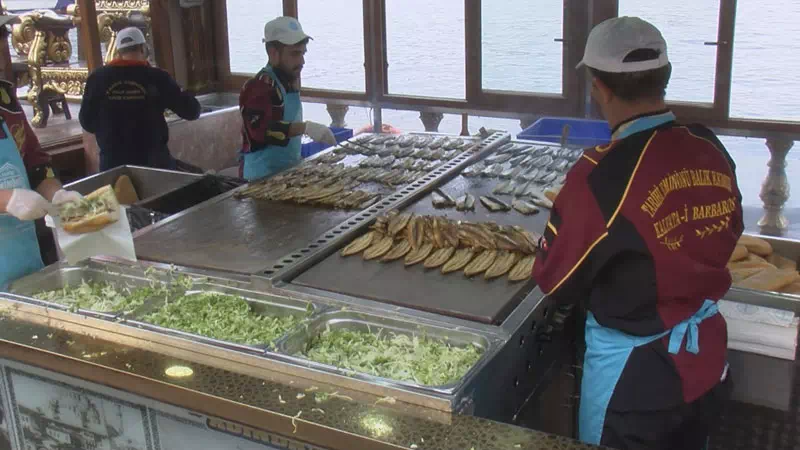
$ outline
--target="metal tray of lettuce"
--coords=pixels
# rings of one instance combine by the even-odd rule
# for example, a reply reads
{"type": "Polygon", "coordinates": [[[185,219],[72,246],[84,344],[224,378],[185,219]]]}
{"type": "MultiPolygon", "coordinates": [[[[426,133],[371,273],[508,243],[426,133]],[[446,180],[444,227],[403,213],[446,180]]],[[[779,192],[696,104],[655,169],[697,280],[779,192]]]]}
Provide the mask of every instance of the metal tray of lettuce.
{"type": "Polygon", "coordinates": [[[157,270],[148,270],[141,268],[110,265],[91,260],[73,266],[58,264],[47,267],[41,271],[32,274],[15,281],[10,288],[10,293],[15,294],[23,301],[45,307],[108,319],[114,319],[145,304],[152,299],[151,295],[143,296],[140,301],[130,305],[115,305],[112,301],[107,308],[92,308],[76,307],[68,302],[59,302],[52,298],[48,299],[39,298],[46,292],[57,291],[69,287],[79,286],[83,282],[90,283],[107,283],[118,292],[124,289],[151,288],[158,284],[164,285],[174,280],[174,274],[169,272],[157,270]]]}
{"type": "Polygon", "coordinates": [[[314,319],[305,327],[300,328],[277,343],[277,358],[286,359],[296,364],[320,371],[333,373],[384,385],[397,385],[416,390],[431,390],[444,394],[454,394],[471,376],[479,371],[492,357],[502,343],[499,339],[479,334],[466,329],[448,328],[431,324],[422,324],[414,322],[410,319],[406,320],[347,310],[326,311],[314,319]],[[372,333],[394,333],[411,337],[421,336],[457,347],[473,346],[480,351],[480,355],[476,361],[456,379],[437,386],[427,385],[413,381],[398,379],[350,370],[328,364],[317,362],[307,358],[303,354],[326,329],[364,331],[372,333]]]}
{"type": "Polygon", "coordinates": [[[249,290],[209,283],[196,283],[184,295],[219,294],[241,298],[248,303],[252,312],[260,316],[283,317],[292,316],[298,321],[290,325],[277,336],[269,342],[247,343],[233,341],[204,335],[199,332],[153,324],[147,321],[147,316],[165,307],[167,300],[155,300],[147,303],[132,313],[125,316],[125,324],[155,332],[187,339],[194,341],[235,350],[256,353],[263,353],[276,342],[285,336],[294,332],[325,309],[311,302],[272,294],[267,294],[249,290]]]}

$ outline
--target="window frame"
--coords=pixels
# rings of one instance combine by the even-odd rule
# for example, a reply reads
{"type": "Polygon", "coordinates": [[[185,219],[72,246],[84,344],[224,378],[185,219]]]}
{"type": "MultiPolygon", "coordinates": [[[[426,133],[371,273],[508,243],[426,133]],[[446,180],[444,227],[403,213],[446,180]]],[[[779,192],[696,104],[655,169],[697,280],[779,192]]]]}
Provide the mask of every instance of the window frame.
{"type": "MultiPolygon", "coordinates": [[[[388,90],[388,67],[386,33],[386,0],[363,0],[365,80],[365,93],[316,88],[304,88],[301,95],[305,101],[405,110],[418,110],[460,114],[466,112],[477,115],[511,118],[520,118],[552,115],[595,118],[601,117],[589,96],[590,77],[585,70],[575,70],[575,66],[582,57],[588,35],[592,27],[606,19],[619,15],[619,0],[595,0],[589,8],[585,0],[563,0],[563,21],[562,94],[556,94],[500,91],[482,88],[481,8],[483,0],[464,0],[465,16],[465,52],[466,90],[464,99],[437,98],[390,94],[388,90]]],[[[800,122],[731,118],[730,111],[733,56],[737,0],[720,0],[717,41],[709,44],[717,47],[713,101],[709,103],[669,101],[668,104],[683,122],[700,122],[714,128],[726,130],[745,130],[759,136],[777,133],[800,134],[800,122]]],[[[216,39],[217,74],[225,91],[237,91],[252,74],[231,73],[227,21],[227,1],[213,2],[219,39],[216,39]]],[[[298,18],[298,0],[283,0],[283,14],[298,18]]]]}

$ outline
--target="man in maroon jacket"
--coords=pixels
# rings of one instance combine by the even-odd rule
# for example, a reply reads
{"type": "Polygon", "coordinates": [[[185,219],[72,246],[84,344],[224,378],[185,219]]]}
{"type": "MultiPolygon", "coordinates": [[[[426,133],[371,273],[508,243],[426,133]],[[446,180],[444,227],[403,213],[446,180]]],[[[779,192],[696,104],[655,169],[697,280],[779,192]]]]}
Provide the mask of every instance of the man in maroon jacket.
{"type": "Polygon", "coordinates": [[[565,306],[579,302],[587,309],[586,346],[581,394],[579,433],[582,441],[623,449],[701,449],[706,445],[708,433],[731,389],[726,359],[727,335],[725,319],[718,313],[716,303],[728,290],[732,281],[726,265],[743,230],[741,200],[732,160],[714,133],[700,125],[680,125],[663,100],[671,72],[665,40],[654,26],[638,18],[620,17],[601,23],[590,34],[581,66],[586,66],[592,75],[592,95],[614,131],[610,145],[587,150],[567,176],[566,183],[557,198],[542,240],[533,275],[544,292],[565,306]]]}

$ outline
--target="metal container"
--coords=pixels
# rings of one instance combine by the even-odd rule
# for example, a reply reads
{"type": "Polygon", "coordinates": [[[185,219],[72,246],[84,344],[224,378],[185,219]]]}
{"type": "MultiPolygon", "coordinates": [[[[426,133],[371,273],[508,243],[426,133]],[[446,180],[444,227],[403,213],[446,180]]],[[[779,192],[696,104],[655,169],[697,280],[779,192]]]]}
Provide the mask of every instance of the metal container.
{"type": "Polygon", "coordinates": [[[277,352],[285,355],[298,364],[314,369],[346,376],[378,384],[402,386],[414,390],[432,391],[442,394],[452,395],[470,378],[480,370],[492,356],[500,343],[482,335],[462,329],[454,328],[445,328],[441,326],[416,323],[410,320],[405,320],[361,312],[341,310],[323,314],[304,327],[277,343],[277,352]],[[413,382],[390,379],[364,373],[357,373],[337,367],[312,361],[299,354],[307,348],[326,328],[374,332],[381,330],[410,336],[423,334],[430,338],[450,343],[455,347],[476,346],[482,350],[481,357],[460,379],[442,386],[424,386],[413,382]]]}
{"type": "MultiPolygon", "coordinates": [[[[763,291],[736,287],[732,287],[724,298],[728,300],[759,306],[763,306],[792,311],[796,313],[800,313],[800,295],[768,291],[763,291]]],[[[796,261],[800,267],[800,241],[784,238],[767,236],[749,233],[744,233],[764,240],[771,244],[774,252],[784,257],[796,261]]]]}
{"type": "Polygon", "coordinates": [[[78,191],[84,196],[106,185],[114,186],[118,178],[123,175],[127,175],[131,180],[140,200],[137,204],[149,201],[156,197],[170,192],[200,179],[203,175],[167,170],[127,165],[105,171],[65,185],[66,189],[78,191]]]}
{"type": "MultiPolygon", "coordinates": [[[[310,302],[294,299],[287,297],[267,294],[209,283],[194,284],[191,291],[186,291],[186,295],[198,294],[211,292],[241,297],[249,304],[253,312],[262,316],[290,316],[301,317],[306,316],[307,320],[302,321],[295,327],[301,327],[321,309],[310,302]]],[[[149,302],[129,315],[126,315],[125,324],[149,330],[235,350],[262,353],[270,346],[271,342],[267,342],[256,344],[246,344],[227,341],[177,329],[169,328],[145,322],[145,316],[156,311],[164,306],[166,301],[160,299],[149,302]]],[[[296,331],[294,327],[277,338],[275,343],[285,336],[296,331]]]]}
{"type": "MultiPolygon", "coordinates": [[[[71,311],[70,306],[34,298],[37,293],[48,291],[59,290],[66,287],[79,285],[82,281],[93,282],[108,282],[120,288],[125,287],[133,288],[150,286],[154,282],[166,282],[166,279],[147,278],[143,272],[118,270],[120,267],[112,267],[93,261],[88,261],[76,266],[54,265],[15,281],[10,288],[10,292],[26,302],[64,311],[71,311]]],[[[111,319],[119,317],[125,311],[99,311],[79,309],[76,312],[97,317],[111,319]]]]}

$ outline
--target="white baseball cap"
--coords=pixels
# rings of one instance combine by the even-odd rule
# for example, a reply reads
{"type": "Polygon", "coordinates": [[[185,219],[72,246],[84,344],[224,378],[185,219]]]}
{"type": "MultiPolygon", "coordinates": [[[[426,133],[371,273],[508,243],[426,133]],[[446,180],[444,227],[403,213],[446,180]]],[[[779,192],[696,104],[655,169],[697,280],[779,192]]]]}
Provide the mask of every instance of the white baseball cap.
{"type": "Polygon", "coordinates": [[[122,30],[117,34],[116,47],[119,50],[138,45],[144,45],[146,42],[144,35],[141,30],[136,27],[129,27],[122,30]]]}
{"type": "Polygon", "coordinates": [[[306,39],[313,39],[305,34],[299,22],[295,18],[287,16],[281,16],[266,23],[264,29],[264,43],[277,41],[286,45],[294,45],[306,39]]]}
{"type": "Polygon", "coordinates": [[[660,68],[669,64],[666,42],[658,29],[650,23],[637,17],[625,16],[606,20],[593,28],[588,38],[583,59],[576,67],[576,69],[586,66],[605,72],[614,73],[640,72],[660,68]],[[634,61],[624,62],[625,58],[632,52],[641,49],[655,50],[658,54],[658,58],[644,61],[634,61]]]}

